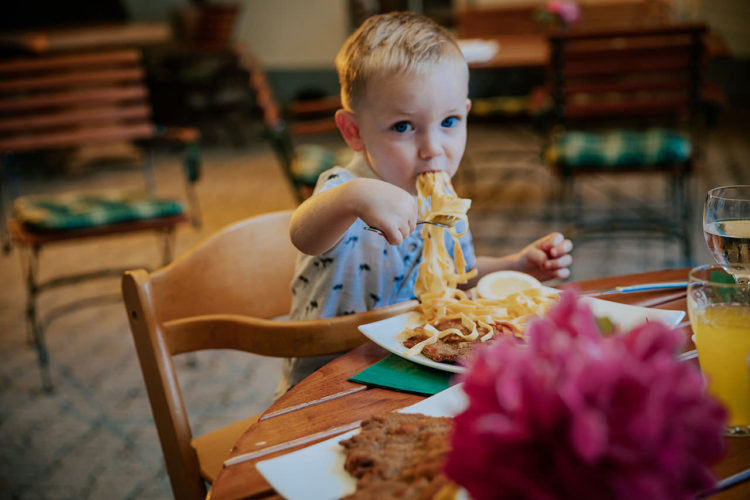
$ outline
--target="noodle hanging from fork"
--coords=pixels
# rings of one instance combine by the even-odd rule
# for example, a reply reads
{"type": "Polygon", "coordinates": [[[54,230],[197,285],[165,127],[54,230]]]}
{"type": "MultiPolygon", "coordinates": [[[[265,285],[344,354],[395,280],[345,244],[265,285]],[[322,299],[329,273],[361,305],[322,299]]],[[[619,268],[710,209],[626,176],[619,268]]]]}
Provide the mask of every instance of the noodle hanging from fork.
{"type": "MultiPolygon", "coordinates": [[[[440,171],[421,174],[417,180],[417,188],[420,219],[446,223],[453,227],[446,228],[425,224],[422,228],[423,246],[423,260],[419,267],[414,291],[420,302],[417,308],[420,324],[424,325],[420,332],[429,336],[409,349],[408,354],[412,355],[419,354],[425,346],[436,343],[439,339],[452,334],[458,335],[464,341],[488,341],[498,332],[505,332],[520,336],[523,323],[530,317],[541,312],[552,304],[557,296],[537,289],[528,290],[513,294],[502,300],[470,299],[458,286],[466,283],[477,274],[476,268],[466,272],[466,262],[459,239],[468,229],[467,212],[471,205],[471,200],[457,197],[447,173],[440,171]],[[450,256],[446,248],[444,236],[447,230],[454,240],[454,256],[450,256]],[[438,324],[458,319],[462,329],[453,326],[440,330],[438,324]],[[465,229],[460,234],[454,225],[460,220],[464,221],[465,229]]],[[[415,333],[411,325],[400,335],[405,339],[415,333]]]]}

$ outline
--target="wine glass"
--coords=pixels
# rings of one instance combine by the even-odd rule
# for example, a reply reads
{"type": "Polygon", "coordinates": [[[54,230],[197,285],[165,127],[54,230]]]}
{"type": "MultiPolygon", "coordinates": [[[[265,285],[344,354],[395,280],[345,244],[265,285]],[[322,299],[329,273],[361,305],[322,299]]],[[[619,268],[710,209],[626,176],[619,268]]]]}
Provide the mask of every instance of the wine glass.
{"type": "Polygon", "coordinates": [[[703,214],[703,230],[708,247],[717,263],[727,267],[738,282],[747,285],[750,280],[750,185],[734,185],[714,188],[708,191],[703,214]]]}

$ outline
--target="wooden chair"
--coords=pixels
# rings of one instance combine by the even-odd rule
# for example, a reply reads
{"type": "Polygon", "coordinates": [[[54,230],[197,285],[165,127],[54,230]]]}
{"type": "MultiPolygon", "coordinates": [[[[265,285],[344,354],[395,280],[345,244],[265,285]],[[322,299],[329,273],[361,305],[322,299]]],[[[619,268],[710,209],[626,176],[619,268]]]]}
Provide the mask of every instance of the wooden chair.
{"type": "Polygon", "coordinates": [[[233,224],[201,242],[166,267],[152,273],[142,270],[128,271],[123,278],[123,296],[175,499],[203,499],[206,494],[203,480],[212,481],[238,437],[254,421],[254,417],[198,438],[193,438],[173,362],[173,355],[207,349],[234,349],[267,356],[284,357],[311,356],[347,351],[367,340],[357,331],[357,326],[407,311],[417,305],[415,300],[359,314],[311,321],[282,321],[273,319],[288,313],[291,302],[290,286],[297,252],[287,235],[291,210],[257,216],[233,224]]]}
{"type": "Polygon", "coordinates": [[[240,12],[240,4],[236,2],[184,2],[172,10],[172,27],[175,35],[171,42],[148,51],[152,91],[157,105],[156,110],[162,120],[177,124],[187,124],[199,128],[204,143],[224,143],[228,140],[232,145],[243,146],[247,143],[249,126],[255,118],[250,111],[251,96],[247,84],[247,77],[237,60],[233,40],[240,12]]]}
{"type": "Polygon", "coordinates": [[[311,195],[320,173],[334,166],[344,164],[351,153],[339,135],[334,118],[335,111],[341,107],[340,96],[318,96],[308,99],[299,99],[291,103],[285,111],[281,109],[268,82],[265,72],[254,54],[243,47],[238,47],[237,51],[242,65],[248,73],[250,86],[263,119],[266,135],[298,202],[302,202],[311,195]],[[332,131],[339,147],[331,147],[330,135],[332,131]],[[321,140],[310,140],[316,136],[321,140]]]}
{"type": "MultiPolygon", "coordinates": [[[[545,157],[560,180],[556,202],[563,220],[572,224],[572,235],[579,240],[614,236],[619,233],[657,235],[675,240],[680,244],[685,263],[691,262],[689,179],[701,155],[701,94],[704,62],[703,39],[706,28],[700,24],[651,28],[601,31],[573,31],[550,36],[551,51],[550,86],[554,103],[554,116],[545,157]],[[648,203],[637,203],[638,196],[623,197],[628,205],[605,212],[599,207],[582,204],[581,185],[587,176],[614,177],[625,173],[652,174],[666,178],[666,190],[660,198],[667,206],[658,207],[648,203]]],[[[616,198],[620,192],[615,179],[610,199],[616,198]]]]}
{"type": "MultiPolygon", "coordinates": [[[[4,250],[8,252],[13,241],[20,247],[27,289],[26,317],[29,335],[37,350],[45,390],[53,388],[48,371],[49,358],[44,339],[44,321],[37,309],[38,294],[51,288],[105,276],[120,276],[124,269],[106,270],[55,277],[40,283],[38,276],[40,253],[43,247],[73,240],[85,240],[144,231],[158,233],[163,245],[163,263],[170,262],[175,229],[185,222],[199,223],[198,205],[192,186],[200,174],[200,156],[196,132],[190,129],[167,129],[155,126],[151,119],[151,107],[140,52],[134,48],[97,52],[73,53],[39,57],[22,57],[0,61],[0,200],[0,221],[4,250]],[[129,160],[133,159],[133,143],[138,143],[137,156],[143,158],[145,180],[136,175],[137,193],[121,189],[122,175],[116,177],[117,184],[104,187],[105,193],[94,192],[78,193],[64,192],[73,177],[65,160],[73,152],[95,148],[110,155],[118,146],[127,145],[129,160]],[[184,167],[187,205],[181,199],[158,196],[155,191],[153,166],[148,150],[158,140],[171,141],[186,151],[184,167]],[[55,192],[35,195],[17,187],[30,171],[44,172],[49,186],[54,186],[55,192]],[[13,197],[13,211],[6,227],[9,199],[13,197]]],[[[106,185],[105,161],[88,167],[106,185]]],[[[45,315],[50,318],[78,304],[71,304],[45,315]]]]}

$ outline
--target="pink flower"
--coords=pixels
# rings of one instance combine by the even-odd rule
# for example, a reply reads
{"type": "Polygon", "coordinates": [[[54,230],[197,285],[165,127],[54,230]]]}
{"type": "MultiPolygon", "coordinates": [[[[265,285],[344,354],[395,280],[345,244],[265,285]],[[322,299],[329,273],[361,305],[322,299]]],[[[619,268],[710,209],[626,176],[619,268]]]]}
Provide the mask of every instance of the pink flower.
{"type": "Polygon", "coordinates": [[[473,499],[506,498],[543,499],[563,498],[588,499],[612,498],[687,499],[715,484],[709,466],[724,454],[723,428],[726,417],[723,407],[705,394],[701,374],[694,365],[675,360],[684,340],[680,334],[658,323],[648,323],[632,330],[605,337],[599,334],[593,314],[572,292],[565,292],[557,306],[529,326],[526,345],[505,337],[478,352],[462,378],[470,406],[455,418],[455,430],[446,467],[447,475],[467,490],[473,499]]]}
{"type": "Polygon", "coordinates": [[[549,12],[557,15],[564,25],[568,25],[578,21],[580,18],[580,8],[576,1],[570,0],[548,0],[545,5],[545,9],[549,12]]]}

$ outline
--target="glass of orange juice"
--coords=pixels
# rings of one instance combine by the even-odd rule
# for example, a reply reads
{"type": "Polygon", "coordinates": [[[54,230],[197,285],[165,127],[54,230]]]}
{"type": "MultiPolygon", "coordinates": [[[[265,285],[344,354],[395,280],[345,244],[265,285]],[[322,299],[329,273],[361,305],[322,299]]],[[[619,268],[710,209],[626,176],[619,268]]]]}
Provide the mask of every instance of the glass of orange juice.
{"type": "Polygon", "coordinates": [[[726,406],[729,414],[727,434],[737,436],[750,436],[750,376],[748,364],[750,353],[750,287],[743,283],[737,284],[733,276],[725,266],[715,264],[700,266],[692,269],[689,276],[688,297],[688,310],[701,369],[708,382],[708,390],[726,406]]]}

